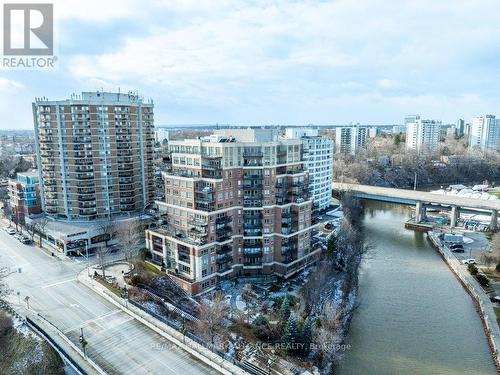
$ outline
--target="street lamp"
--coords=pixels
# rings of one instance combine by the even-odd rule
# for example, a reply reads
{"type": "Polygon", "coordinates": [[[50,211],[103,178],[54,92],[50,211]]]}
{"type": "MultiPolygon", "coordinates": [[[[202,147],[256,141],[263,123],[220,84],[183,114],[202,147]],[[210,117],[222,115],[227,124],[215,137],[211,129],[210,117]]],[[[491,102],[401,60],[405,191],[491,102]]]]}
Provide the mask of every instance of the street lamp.
{"type": "Polygon", "coordinates": [[[181,332],[183,335],[183,344],[185,344],[185,335],[186,331],[185,326],[185,314],[183,313],[181,313],[182,321],[181,332]]]}
{"type": "Polygon", "coordinates": [[[83,326],[81,329],[81,334],[79,338],[79,341],[82,347],[83,351],[84,358],[86,359],[86,347],[88,344],[89,343],[85,340],[83,330],[83,326]]]}
{"type": "Polygon", "coordinates": [[[88,253],[88,242],[86,238],[85,240],[85,248],[87,263],[87,272],[89,278],[90,276],[90,263],[88,253]]]}
{"type": "Polygon", "coordinates": [[[27,305],[27,309],[29,310],[30,309],[29,305],[29,301],[30,297],[28,296],[26,296],[25,299],[25,301],[27,305]]]}
{"type": "Polygon", "coordinates": [[[127,285],[125,282],[124,288],[125,286],[124,294],[123,294],[126,304],[126,308],[128,308],[128,292],[127,285]]]}

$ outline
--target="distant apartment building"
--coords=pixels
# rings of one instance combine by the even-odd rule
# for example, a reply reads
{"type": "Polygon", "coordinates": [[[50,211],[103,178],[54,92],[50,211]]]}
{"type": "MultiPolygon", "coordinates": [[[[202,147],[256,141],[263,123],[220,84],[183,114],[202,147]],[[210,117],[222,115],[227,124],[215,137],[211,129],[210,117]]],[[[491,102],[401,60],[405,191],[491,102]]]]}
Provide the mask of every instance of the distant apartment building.
{"type": "Polygon", "coordinates": [[[335,128],[335,152],[340,153],[348,153],[353,154],[357,153],[360,149],[365,149],[367,145],[367,140],[369,136],[369,127],[365,126],[355,125],[345,126],[335,128]]]}
{"type": "Polygon", "coordinates": [[[473,118],[470,128],[469,141],[469,147],[473,150],[478,150],[482,152],[500,151],[500,120],[493,115],[486,115],[473,118]]]}
{"type": "Polygon", "coordinates": [[[457,137],[461,137],[465,135],[465,130],[466,132],[465,125],[465,121],[462,119],[458,119],[455,125],[454,126],[454,135],[457,137]]]}
{"type": "Polygon", "coordinates": [[[153,163],[154,131],[153,102],[145,102],[138,95],[106,92],[84,92],[80,95],[74,95],[69,99],[54,102],[40,97],[33,104],[33,111],[43,210],[49,215],[58,219],[81,221],[88,221],[108,217],[128,216],[142,212],[150,204],[154,202],[155,187],[153,163]]]}
{"type": "Polygon", "coordinates": [[[169,132],[167,129],[163,128],[156,128],[155,131],[155,135],[156,141],[162,144],[164,141],[168,141],[169,139],[169,132]]]}
{"type": "Polygon", "coordinates": [[[334,148],[333,141],[327,138],[323,138],[318,135],[318,130],[311,128],[287,128],[285,131],[285,137],[288,139],[301,139],[303,142],[304,154],[304,158],[306,169],[309,173],[309,183],[313,200],[313,206],[315,210],[322,210],[328,208],[331,203],[333,175],[333,158],[334,148]]]}
{"type": "Polygon", "coordinates": [[[18,173],[16,179],[10,179],[8,185],[8,190],[9,202],[11,209],[11,214],[19,224],[25,224],[25,218],[32,215],[41,213],[41,209],[39,183],[39,176],[38,171],[29,171],[27,172],[18,173]]]}
{"type": "Polygon", "coordinates": [[[287,278],[316,260],[321,250],[311,236],[312,228],[312,201],[309,189],[308,173],[305,168],[302,141],[294,139],[274,140],[273,133],[249,130],[242,131],[226,130],[202,139],[189,139],[170,142],[171,164],[163,174],[165,185],[165,200],[157,202],[162,218],[162,226],[145,231],[147,247],[151,252],[153,261],[165,267],[167,273],[189,294],[199,294],[214,288],[221,280],[242,276],[275,275],[287,278]]]}
{"type": "Polygon", "coordinates": [[[404,125],[406,130],[406,125],[410,123],[415,123],[416,121],[421,119],[421,116],[417,114],[412,114],[414,115],[409,115],[405,116],[404,121],[404,125]]]}
{"type": "Polygon", "coordinates": [[[414,122],[406,122],[406,148],[409,150],[413,150],[420,154],[429,151],[434,151],[437,149],[441,136],[441,121],[416,119],[414,122]]]}
{"type": "Polygon", "coordinates": [[[401,134],[406,132],[406,126],[404,125],[396,125],[392,126],[392,133],[395,134],[401,134]]]}

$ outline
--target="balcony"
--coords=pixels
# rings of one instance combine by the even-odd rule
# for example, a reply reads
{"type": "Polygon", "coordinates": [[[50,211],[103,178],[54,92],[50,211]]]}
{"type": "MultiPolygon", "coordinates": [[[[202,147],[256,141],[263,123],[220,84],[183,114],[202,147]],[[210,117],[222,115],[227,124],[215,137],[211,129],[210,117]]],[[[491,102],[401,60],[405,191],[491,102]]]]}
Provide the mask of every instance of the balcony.
{"type": "Polygon", "coordinates": [[[118,167],[118,171],[129,171],[134,169],[134,168],[133,164],[129,163],[130,164],[120,164],[118,167]]]}
{"type": "Polygon", "coordinates": [[[261,229],[262,227],[262,223],[260,222],[245,222],[243,226],[245,230],[246,229],[261,229]]]}
{"type": "Polygon", "coordinates": [[[81,209],[88,209],[95,208],[96,206],[96,204],[95,199],[94,201],[80,202],[78,203],[78,207],[81,209]]]}
{"type": "Polygon", "coordinates": [[[93,159],[91,158],[78,158],[80,159],[75,159],[74,162],[75,165],[89,166],[93,165],[93,159]]]}
{"type": "Polygon", "coordinates": [[[127,178],[132,177],[134,176],[134,172],[132,171],[125,171],[119,170],[118,172],[118,176],[121,178],[127,178]]]}
{"type": "Polygon", "coordinates": [[[190,224],[194,226],[203,227],[209,226],[208,225],[207,221],[199,218],[194,218],[189,221],[189,225],[190,224]]]}
{"type": "Polygon", "coordinates": [[[262,256],[262,248],[245,248],[244,250],[244,254],[245,258],[258,258],[262,256]]]}
{"type": "Polygon", "coordinates": [[[125,212],[134,211],[135,209],[135,204],[121,204],[120,206],[120,210],[125,212]]]}
{"type": "Polygon", "coordinates": [[[78,201],[86,202],[87,201],[95,201],[96,198],[95,197],[93,194],[88,194],[90,195],[79,195],[78,197],[78,201]]]}
{"type": "Polygon", "coordinates": [[[260,150],[244,149],[243,153],[243,157],[263,157],[263,152],[260,150]]]}
{"type": "Polygon", "coordinates": [[[244,183],[243,186],[244,189],[254,189],[258,190],[262,189],[263,186],[261,182],[253,182],[251,183],[244,183]]]}
{"type": "Polygon", "coordinates": [[[262,175],[258,174],[245,174],[244,177],[244,179],[249,180],[258,180],[262,179],[262,175]]]}
{"type": "Polygon", "coordinates": [[[231,256],[227,255],[223,255],[221,256],[217,256],[216,259],[216,263],[219,264],[224,264],[232,261],[233,260],[231,256]]]}
{"type": "Polygon", "coordinates": [[[79,211],[79,215],[84,216],[96,215],[97,213],[96,209],[80,209],[79,211]]]}
{"type": "Polygon", "coordinates": [[[250,200],[245,200],[243,205],[245,206],[243,207],[262,207],[262,201],[260,200],[248,201],[250,200]]]}
{"type": "Polygon", "coordinates": [[[262,231],[259,229],[256,229],[252,230],[244,230],[244,236],[247,237],[258,237],[262,236],[262,231]]]}
{"type": "Polygon", "coordinates": [[[76,173],[76,176],[75,174],[76,179],[83,180],[93,180],[94,178],[94,176],[93,175],[89,175],[85,174],[76,173]]]}
{"type": "Polygon", "coordinates": [[[225,245],[218,247],[216,251],[217,254],[223,254],[234,251],[233,250],[232,245],[225,245]]]}
{"type": "Polygon", "coordinates": [[[221,217],[217,217],[216,220],[216,224],[221,224],[230,223],[232,221],[232,217],[230,216],[223,216],[221,217]]]}

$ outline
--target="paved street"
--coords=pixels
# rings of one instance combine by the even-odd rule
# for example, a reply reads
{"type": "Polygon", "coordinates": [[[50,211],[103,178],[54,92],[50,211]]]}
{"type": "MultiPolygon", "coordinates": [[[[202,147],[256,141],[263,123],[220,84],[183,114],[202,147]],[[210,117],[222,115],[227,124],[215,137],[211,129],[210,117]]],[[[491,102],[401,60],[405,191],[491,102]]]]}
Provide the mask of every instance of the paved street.
{"type": "Polygon", "coordinates": [[[29,305],[44,316],[61,330],[74,342],[78,344],[80,328],[84,327],[84,333],[89,344],[87,348],[90,357],[110,374],[213,374],[217,373],[177,347],[170,345],[169,341],[135,320],[76,281],[77,273],[86,267],[84,260],[62,259],[52,257],[34,246],[25,246],[4,231],[0,229],[0,267],[8,266],[13,270],[21,269],[21,273],[13,273],[6,279],[14,293],[11,299],[14,305],[26,305],[25,296],[29,296],[29,305]],[[20,298],[15,294],[20,291],[20,298]]]}

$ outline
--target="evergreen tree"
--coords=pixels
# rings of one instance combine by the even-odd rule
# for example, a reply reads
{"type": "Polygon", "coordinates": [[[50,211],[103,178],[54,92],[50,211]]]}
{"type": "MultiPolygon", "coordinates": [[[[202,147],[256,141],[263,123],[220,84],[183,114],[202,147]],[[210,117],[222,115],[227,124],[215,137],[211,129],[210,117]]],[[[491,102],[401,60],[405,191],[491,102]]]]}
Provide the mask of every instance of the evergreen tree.
{"type": "Polygon", "coordinates": [[[292,355],[297,353],[299,348],[297,344],[300,342],[300,333],[298,325],[297,320],[294,315],[290,315],[286,325],[284,331],[282,338],[282,342],[288,346],[286,350],[288,354],[292,355]]]}
{"type": "Polygon", "coordinates": [[[290,301],[288,295],[286,295],[282,301],[279,313],[279,319],[281,328],[284,329],[285,325],[286,325],[291,313],[290,301]]]}
{"type": "Polygon", "coordinates": [[[308,317],[304,322],[301,334],[301,341],[303,344],[302,353],[303,355],[307,355],[309,354],[312,341],[312,323],[311,321],[308,317]]]}
{"type": "Polygon", "coordinates": [[[335,236],[332,235],[328,241],[327,254],[330,259],[334,259],[335,257],[335,253],[337,249],[337,245],[335,236]]]}

